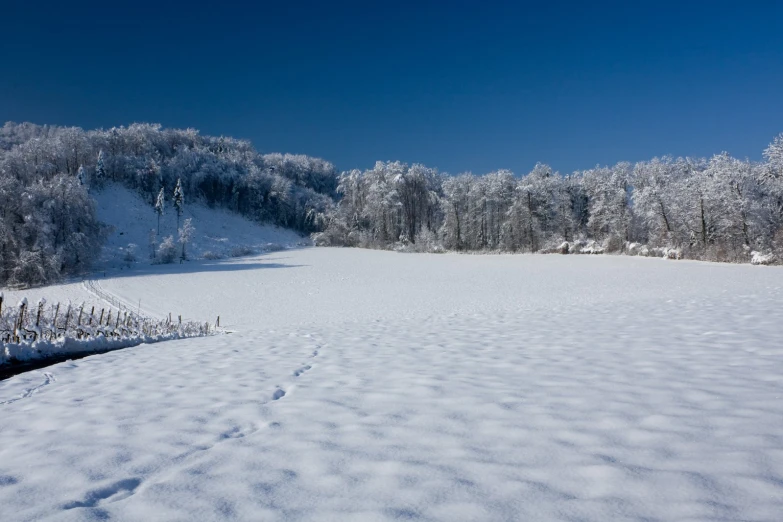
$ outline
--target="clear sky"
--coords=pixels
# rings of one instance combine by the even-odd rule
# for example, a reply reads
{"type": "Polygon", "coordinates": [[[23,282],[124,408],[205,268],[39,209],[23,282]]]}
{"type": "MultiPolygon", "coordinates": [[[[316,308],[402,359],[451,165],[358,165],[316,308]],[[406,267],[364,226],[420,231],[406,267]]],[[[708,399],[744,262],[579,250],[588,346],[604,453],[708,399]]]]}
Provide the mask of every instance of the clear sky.
{"type": "Polygon", "coordinates": [[[601,1],[473,2],[452,1],[270,2],[127,2],[30,2],[0,0],[0,121],[26,121],[93,128],[151,122],[250,139],[259,151],[304,153],[329,159],[342,169],[371,167],[375,160],[419,162],[453,173],[508,168],[522,175],[539,160],[563,171],[665,155],[707,156],[725,150],[738,157],[760,159],[762,150],[783,128],[783,2],[758,0],[601,1]]]}

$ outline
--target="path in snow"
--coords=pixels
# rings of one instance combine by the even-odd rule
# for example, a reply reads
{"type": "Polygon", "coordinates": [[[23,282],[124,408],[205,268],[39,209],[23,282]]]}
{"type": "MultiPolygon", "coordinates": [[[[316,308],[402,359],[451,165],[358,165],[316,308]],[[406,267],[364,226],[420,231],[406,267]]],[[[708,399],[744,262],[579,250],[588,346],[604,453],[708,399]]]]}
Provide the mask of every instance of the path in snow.
{"type": "Polygon", "coordinates": [[[497,520],[777,520],[783,504],[783,269],[612,257],[410,255],[343,249],[306,249],[235,262],[213,271],[117,277],[100,281],[103,291],[127,303],[150,303],[151,314],[177,310],[190,317],[223,316],[235,334],[146,346],[67,363],[13,378],[0,384],[0,416],[0,520],[15,520],[497,520]]]}

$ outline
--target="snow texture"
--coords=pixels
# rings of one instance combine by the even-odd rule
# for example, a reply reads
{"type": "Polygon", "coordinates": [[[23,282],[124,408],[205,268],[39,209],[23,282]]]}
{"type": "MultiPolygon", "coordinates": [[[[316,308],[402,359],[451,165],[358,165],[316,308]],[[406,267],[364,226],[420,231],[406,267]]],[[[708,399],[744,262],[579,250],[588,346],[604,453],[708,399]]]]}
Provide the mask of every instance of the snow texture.
{"type": "MultiPolygon", "coordinates": [[[[616,256],[520,256],[403,255],[379,251],[307,248],[218,263],[191,264],[187,272],[163,267],[134,276],[127,272],[101,281],[102,292],[110,298],[141,305],[151,315],[180,309],[187,317],[220,317],[233,334],[150,345],[67,362],[0,382],[0,518],[4,521],[50,520],[303,520],[308,521],[439,520],[780,520],[783,498],[783,269],[616,256]]],[[[88,287],[74,285],[38,290],[82,300],[88,287]]]]}

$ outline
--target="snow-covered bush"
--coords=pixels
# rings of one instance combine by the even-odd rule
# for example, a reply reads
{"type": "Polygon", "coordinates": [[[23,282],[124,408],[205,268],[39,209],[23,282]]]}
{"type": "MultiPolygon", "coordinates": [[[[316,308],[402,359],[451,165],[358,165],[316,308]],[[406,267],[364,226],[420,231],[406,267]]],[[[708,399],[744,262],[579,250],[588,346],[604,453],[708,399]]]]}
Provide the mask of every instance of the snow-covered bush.
{"type": "Polygon", "coordinates": [[[410,247],[411,251],[417,252],[438,253],[442,253],[445,251],[442,245],[438,239],[437,234],[425,227],[416,234],[415,241],[410,247]]]}
{"type": "Polygon", "coordinates": [[[166,264],[173,263],[177,257],[178,250],[175,242],[173,236],[166,236],[157,248],[156,259],[156,263],[166,264]]]}
{"type": "Polygon", "coordinates": [[[581,254],[602,254],[605,252],[605,248],[598,243],[598,242],[594,240],[590,240],[585,246],[581,248],[581,254]]]}
{"type": "Polygon", "coordinates": [[[217,260],[222,259],[225,257],[224,256],[218,253],[211,251],[206,251],[202,253],[202,255],[203,259],[210,260],[217,260]]]}
{"type": "Polygon", "coordinates": [[[569,254],[571,247],[570,243],[567,241],[551,241],[538,251],[539,253],[546,254],[569,254]]]}
{"type": "Polygon", "coordinates": [[[574,254],[603,254],[605,251],[604,247],[594,240],[578,240],[569,244],[569,253],[574,254]]]}
{"type": "Polygon", "coordinates": [[[326,247],[333,246],[332,240],[332,236],[324,232],[318,232],[311,235],[312,240],[314,245],[318,247],[326,247]]]}
{"type": "Polygon", "coordinates": [[[137,252],[137,245],[133,243],[129,243],[125,249],[124,248],[123,261],[129,264],[133,263],[137,261],[136,250],[137,252]]]}
{"type": "Polygon", "coordinates": [[[635,256],[642,255],[642,249],[645,248],[642,244],[634,242],[627,242],[625,245],[625,254],[635,256]]]}
{"type": "Polygon", "coordinates": [[[776,256],[771,253],[765,254],[755,251],[751,252],[751,264],[756,265],[773,265],[776,261],[776,256]]]}
{"type": "Polygon", "coordinates": [[[662,257],[672,260],[678,260],[683,259],[683,251],[679,248],[663,248],[662,251],[662,257]]]}
{"type": "Polygon", "coordinates": [[[250,246],[244,245],[238,245],[231,248],[230,255],[233,258],[249,256],[255,254],[255,251],[250,246]]]}

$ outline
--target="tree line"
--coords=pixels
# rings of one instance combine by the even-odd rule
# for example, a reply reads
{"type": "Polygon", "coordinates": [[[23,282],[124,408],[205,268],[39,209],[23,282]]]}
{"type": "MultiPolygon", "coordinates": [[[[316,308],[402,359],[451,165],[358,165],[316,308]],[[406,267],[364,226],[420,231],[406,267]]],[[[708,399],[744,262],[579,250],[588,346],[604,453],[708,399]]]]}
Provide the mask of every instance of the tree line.
{"type": "Polygon", "coordinates": [[[247,140],[200,135],[195,129],[165,129],[153,123],[86,131],[76,127],[6,123],[0,130],[0,284],[45,284],[87,270],[98,254],[107,229],[97,221],[92,193],[108,183],[119,183],[139,193],[150,205],[150,212],[162,213],[161,194],[175,194],[194,202],[227,208],[255,221],[274,224],[314,236],[316,244],[433,251],[478,251],[545,252],[580,249],[593,252],[656,252],[670,247],[684,257],[724,261],[748,261],[753,251],[783,256],[783,133],[765,149],[763,162],[737,159],[724,152],[707,159],[661,157],[632,164],[624,162],[563,175],[540,163],[521,178],[505,169],[478,176],[467,173],[451,176],[417,163],[379,162],[371,169],[339,173],[331,162],[303,155],[259,154],[247,140]]]}
{"type": "Polygon", "coordinates": [[[407,249],[421,251],[455,250],[460,251],[557,252],[592,242],[591,252],[659,252],[663,249],[676,249],[678,257],[737,262],[750,261],[752,251],[783,254],[783,133],[767,147],[762,163],[736,159],[724,152],[707,159],[661,157],[632,164],[627,162],[562,175],[539,163],[527,175],[520,177],[505,169],[478,176],[467,174],[449,176],[422,165],[380,161],[370,170],[345,172],[340,176],[337,190],[341,198],[323,233],[315,237],[318,244],[407,249]]]}

